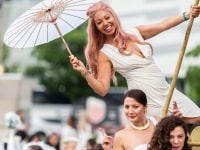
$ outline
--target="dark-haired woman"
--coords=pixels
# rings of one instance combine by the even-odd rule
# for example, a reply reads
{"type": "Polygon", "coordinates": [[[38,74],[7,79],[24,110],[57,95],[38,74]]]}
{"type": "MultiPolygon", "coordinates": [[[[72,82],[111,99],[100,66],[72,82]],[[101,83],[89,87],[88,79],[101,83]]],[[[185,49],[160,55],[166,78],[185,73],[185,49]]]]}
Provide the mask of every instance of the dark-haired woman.
{"type": "Polygon", "coordinates": [[[187,126],[184,121],[180,118],[175,116],[170,116],[163,118],[157,125],[151,140],[149,146],[148,150],[191,150],[191,148],[188,144],[188,133],[187,126]]]}

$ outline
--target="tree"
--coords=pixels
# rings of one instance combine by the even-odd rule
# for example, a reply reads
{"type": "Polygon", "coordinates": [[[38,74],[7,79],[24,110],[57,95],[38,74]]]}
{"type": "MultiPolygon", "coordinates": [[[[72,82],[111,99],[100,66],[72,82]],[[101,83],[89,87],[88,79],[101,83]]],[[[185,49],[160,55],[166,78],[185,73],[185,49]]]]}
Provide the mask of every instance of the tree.
{"type": "MultiPolygon", "coordinates": [[[[199,85],[200,76],[199,71],[200,73],[200,67],[198,66],[190,66],[187,71],[185,79],[186,84],[188,88],[187,93],[189,96],[190,97],[193,99],[196,104],[200,106],[200,83],[199,85]]],[[[199,57],[200,55],[200,45],[197,45],[197,46],[185,55],[188,57],[199,57]]]]}
{"type": "MultiPolygon", "coordinates": [[[[64,94],[68,98],[73,101],[86,96],[93,94],[93,90],[89,87],[86,81],[79,72],[73,70],[68,58],[69,55],[62,42],[59,38],[49,43],[41,45],[36,47],[35,48],[32,53],[33,57],[36,57],[37,61],[37,65],[32,66],[28,66],[25,71],[25,75],[34,77],[38,78],[41,84],[45,87],[47,92],[60,92],[64,94]]],[[[84,49],[86,42],[86,24],[84,24],[78,28],[70,33],[64,36],[73,54],[80,59],[85,63],[84,49]]],[[[119,81],[119,86],[125,85],[123,78],[117,73],[117,77],[119,81]]]]}
{"type": "Polygon", "coordinates": [[[3,60],[3,64],[4,72],[8,73],[13,72],[18,72],[19,67],[20,69],[20,64],[19,63],[9,64],[8,62],[10,54],[10,48],[4,44],[3,45],[3,54],[2,58],[3,60]]]}
{"type": "MultiPolygon", "coordinates": [[[[71,99],[72,100],[73,100],[86,95],[91,94],[91,90],[84,79],[78,72],[74,71],[69,61],[68,57],[69,55],[62,42],[60,38],[59,38],[49,43],[41,45],[36,47],[35,48],[32,53],[33,57],[36,57],[37,61],[37,65],[32,66],[28,66],[25,71],[25,75],[35,77],[37,77],[42,85],[46,88],[46,91],[51,92],[59,92],[63,93],[66,97],[71,99]]],[[[84,47],[86,40],[85,25],[80,26],[80,27],[66,35],[64,37],[69,45],[70,49],[71,49],[72,53],[80,59],[84,61],[84,47]]]]}

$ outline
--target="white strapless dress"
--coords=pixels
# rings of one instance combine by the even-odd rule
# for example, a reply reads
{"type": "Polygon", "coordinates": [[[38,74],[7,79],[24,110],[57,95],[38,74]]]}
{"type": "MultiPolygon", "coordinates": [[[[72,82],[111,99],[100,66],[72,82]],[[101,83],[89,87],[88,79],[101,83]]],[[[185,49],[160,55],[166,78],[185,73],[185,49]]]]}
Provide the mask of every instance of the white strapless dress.
{"type": "Polygon", "coordinates": [[[141,145],[140,145],[134,148],[133,150],[147,150],[148,145],[147,144],[143,144],[141,145]]]}
{"type": "MultiPolygon", "coordinates": [[[[163,106],[164,108],[166,98],[168,94],[169,85],[165,79],[164,75],[156,65],[153,59],[151,50],[149,45],[141,45],[137,44],[143,54],[146,58],[142,58],[134,54],[128,55],[130,56],[123,55],[119,52],[117,48],[109,44],[105,44],[101,50],[111,61],[113,66],[114,70],[122,75],[127,80],[128,89],[141,89],[146,93],[148,101],[148,107],[147,113],[151,116],[160,115],[162,118],[163,106]]],[[[174,89],[171,102],[169,108],[169,115],[173,109],[173,105],[172,101],[176,101],[178,105],[179,109],[182,113],[184,117],[195,117],[200,116],[200,108],[191,100],[186,96],[180,92],[176,89],[174,89]]],[[[143,40],[142,37],[137,29],[134,28],[128,31],[137,36],[140,40],[143,40]]]]}
{"type": "MultiPolygon", "coordinates": [[[[147,150],[148,146],[148,144],[142,144],[140,145],[139,145],[132,150],[147,150]]],[[[152,122],[154,126],[156,126],[158,122],[153,116],[150,116],[149,118],[151,122],[152,122]]]]}

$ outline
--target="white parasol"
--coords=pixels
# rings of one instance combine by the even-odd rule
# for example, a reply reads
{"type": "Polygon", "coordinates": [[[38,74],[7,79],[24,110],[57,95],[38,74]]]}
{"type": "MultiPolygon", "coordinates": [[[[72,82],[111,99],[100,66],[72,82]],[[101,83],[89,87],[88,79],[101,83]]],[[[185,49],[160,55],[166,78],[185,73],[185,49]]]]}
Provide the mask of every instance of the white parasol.
{"type": "Polygon", "coordinates": [[[32,47],[46,43],[47,43],[61,36],[61,38],[64,44],[70,55],[72,54],[68,46],[68,45],[63,37],[64,34],[68,33],[76,28],[88,19],[86,12],[91,5],[100,0],[44,0],[36,5],[25,12],[13,22],[7,30],[4,37],[4,42],[9,46],[15,48],[25,48],[32,47]]]}

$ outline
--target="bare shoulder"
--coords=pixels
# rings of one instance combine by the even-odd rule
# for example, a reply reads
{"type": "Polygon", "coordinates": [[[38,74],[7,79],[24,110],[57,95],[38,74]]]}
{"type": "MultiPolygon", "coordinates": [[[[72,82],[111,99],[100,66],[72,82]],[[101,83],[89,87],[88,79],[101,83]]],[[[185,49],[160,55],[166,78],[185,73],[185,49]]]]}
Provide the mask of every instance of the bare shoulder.
{"type": "Polygon", "coordinates": [[[107,55],[100,51],[98,55],[98,62],[102,62],[100,63],[105,62],[109,62],[111,65],[111,62],[107,55]]]}
{"type": "Polygon", "coordinates": [[[115,134],[115,136],[119,136],[124,134],[125,130],[124,132],[125,129],[120,129],[122,130],[118,130],[115,134]]]}
{"type": "Polygon", "coordinates": [[[115,133],[115,137],[118,138],[123,138],[125,136],[126,138],[128,132],[129,134],[130,130],[130,128],[129,130],[126,126],[126,128],[120,130],[115,133]]]}
{"type": "Polygon", "coordinates": [[[107,59],[109,59],[108,56],[101,51],[98,53],[98,58],[107,59]]]}
{"type": "Polygon", "coordinates": [[[124,129],[122,129],[120,130],[115,133],[115,137],[119,137],[124,134],[124,129]]]}

